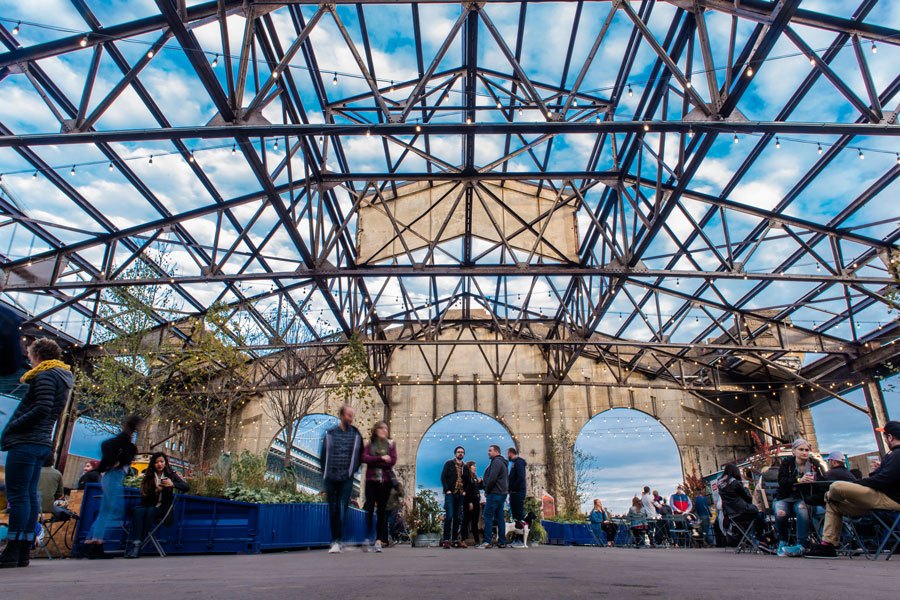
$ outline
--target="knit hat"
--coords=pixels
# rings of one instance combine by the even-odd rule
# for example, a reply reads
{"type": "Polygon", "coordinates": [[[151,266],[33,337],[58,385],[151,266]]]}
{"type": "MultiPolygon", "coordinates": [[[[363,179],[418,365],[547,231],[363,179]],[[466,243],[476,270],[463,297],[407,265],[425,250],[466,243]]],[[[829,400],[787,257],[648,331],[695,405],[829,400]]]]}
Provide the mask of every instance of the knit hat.
{"type": "Polygon", "coordinates": [[[801,446],[810,446],[809,442],[802,438],[797,438],[792,444],[792,449],[795,449],[801,446]]]}

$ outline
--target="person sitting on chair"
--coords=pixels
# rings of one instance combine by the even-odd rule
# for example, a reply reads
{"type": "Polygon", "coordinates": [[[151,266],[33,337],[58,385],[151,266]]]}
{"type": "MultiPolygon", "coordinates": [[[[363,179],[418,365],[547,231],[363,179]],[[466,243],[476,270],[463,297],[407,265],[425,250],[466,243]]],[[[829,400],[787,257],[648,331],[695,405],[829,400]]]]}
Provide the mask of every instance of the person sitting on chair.
{"type": "Polygon", "coordinates": [[[174,500],[175,489],[183,493],[189,491],[189,485],[171,468],[167,455],[158,451],[151,456],[148,467],[145,472],[141,486],[141,503],[134,511],[130,536],[131,542],[126,550],[125,558],[138,558],[144,537],[151,531],[154,524],[157,520],[165,517],[174,500]]]}
{"type": "Polygon", "coordinates": [[[725,466],[723,475],[717,481],[718,490],[722,504],[722,511],[729,520],[737,524],[742,528],[753,526],[753,532],[758,541],[762,540],[765,527],[765,514],[759,511],[752,501],[752,497],[743,484],[740,471],[736,465],[732,463],[725,466]]]}
{"type": "Polygon", "coordinates": [[[641,498],[635,496],[632,500],[632,504],[627,514],[628,519],[631,532],[633,536],[636,548],[644,545],[644,538],[648,531],[647,517],[645,513],[643,504],[641,498]]]}
{"type": "Polygon", "coordinates": [[[606,534],[608,548],[614,546],[616,534],[618,530],[617,525],[611,522],[610,517],[608,513],[603,506],[601,500],[598,498],[593,500],[593,508],[589,516],[590,526],[594,536],[599,541],[601,531],[606,534]]]}
{"type": "Polygon", "coordinates": [[[777,552],[778,556],[798,556],[808,547],[808,534],[810,526],[810,508],[795,487],[799,483],[810,483],[822,479],[824,468],[819,462],[810,456],[811,446],[806,440],[799,438],[792,443],[792,455],[783,460],[779,470],[778,487],[775,497],[774,509],[779,540],[777,552]],[[797,530],[797,544],[793,546],[789,545],[789,536],[790,532],[789,519],[792,514],[795,518],[797,530]]]}
{"type": "Polygon", "coordinates": [[[884,426],[875,430],[882,433],[885,443],[890,449],[877,469],[867,477],[855,482],[837,481],[833,483],[825,496],[826,504],[826,514],[821,544],[814,547],[805,555],[809,558],[836,558],[836,547],[840,544],[843,516],[861,516],[875,510],[900,511],[900,421],[889,421],[884,426]]]}
{"type": "Polygon", "coordinates": [[[88,483],[94,483],[101,484],[102,474],[97,470],[100,464],[100,460],[88,460],[83,467],[83,472],[78,481],[77,488],[79,490],[84,490],[88,483]]]}

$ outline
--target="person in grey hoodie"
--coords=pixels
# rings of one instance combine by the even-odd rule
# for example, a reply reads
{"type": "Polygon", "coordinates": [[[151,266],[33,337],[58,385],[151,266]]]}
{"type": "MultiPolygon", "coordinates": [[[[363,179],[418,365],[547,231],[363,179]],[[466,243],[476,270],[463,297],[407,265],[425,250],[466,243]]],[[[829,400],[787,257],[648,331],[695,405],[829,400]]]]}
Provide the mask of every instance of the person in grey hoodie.
{"type": "Polygon", "coordinates": [[[485,535],[484,543],[477,547],[490,549],[491,545],[493,527],[496,526],[498,531],[498,540],[497,547],[506,548],[506,541],[504,507],[508,493],[508,461],[502,456],[500,446],[492,445],[488,448],[489,464],[484,473],[482,486],[485,491],[486,499],[483,516],[485,535]]]}
{"type": "Polygon", "coordinates": [[[342,405],[339,412],[340,423],[325,433],[321,455],[321,465],[329,509],[332,543],[329,553],[340,553],[343,542],[343,525],[353,488],[354,476],[361,466],[364,446],[362,436],[356,427],[352,425],[356,410],[348,405],[342,405]]]}
{"type": "Polygon", "coordinates": [[[0,558],[0,568],[25,567],[29,564],[30,552],[34,542],[35,528],[40,511],[38,488],[40,473],[45,460],[53,451],[53,432],[60,415],[63,411],[73,388],[74,378],[69,366],[62,362],[62,351],[56,343],[49,339],[38,339],[29,346],[27,354],[33,367],[22,376],[20,381],[29,385],[27,392],[13,414],[0,437],[0,450],[7,452],[5,475],[8,501],[10,505],[8,543],[0,558]]]}

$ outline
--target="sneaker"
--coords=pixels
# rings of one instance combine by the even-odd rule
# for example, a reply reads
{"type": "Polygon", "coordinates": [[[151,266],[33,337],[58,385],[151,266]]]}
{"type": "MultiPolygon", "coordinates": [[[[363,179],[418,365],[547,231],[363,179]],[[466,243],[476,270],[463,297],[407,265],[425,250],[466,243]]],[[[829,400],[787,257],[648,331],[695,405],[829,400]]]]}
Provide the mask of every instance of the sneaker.
{"type": "Polygon", "coordinates": [[[466,545],[465,541],[460,540],[457,545],[458,548],[467,548],[467,543],[466,545]]]}
{"type": "Polygon", "coordinates": [[[377,553],[381,553],[383,548],[381,541],[376,541],[374,545],[374,551],[377,553]]]}
{"type": "Polygon", "coordinates": [[[502,549],[504,549],[508,547],[508,545],[506,544],[499,544],[498,543],[497,548],[502,549]]]}
{"type": "Polygon", "coordinates": [[[779,542],[777,549],[777,556],[780,557],[787,557],[786,550],[789,547],[787,543],[783,542],[779,542]]]}
{"type": "Polygon", "coordinates": [[[833,559],[837,558],[836,550],[834,546],[830,544],[819,544],[810,549],[806,554],[806,558],[825,559],[833,559]]]}
{"type": "Polygon", "coordinates": [[[492,545],[488,542],[484,542],[484,543],[476,545],[475,547],[481,549],[488,549],[492,548],[492,545]]]}
{"type": "Polygon", "coordinates": [[[514,548],[524,548],[526,547],[523,542],[519,541],[517,541],[510,544],[509,543],[509,547],[514,548]]]}
{"type": "Polygon", "coordinates": [[[341,547],[339,543],[335,542],[334,542],[328,551],[328,553],[332,554],[341,553],[341,547]]]}
{"type": "Polygon", "coordinates": [[[793,546],[787,546],[785,549],[785,555],[791,557],[802,557],[806,549],[801,545],[795,545],[793,546]]]}
{"type": "Polygon", "coordinates": [[[444,540],[441,545],[442,548],[445,549],[449,549],[451,548],[451,544],[450,541],[446,540],[444,540]]]}

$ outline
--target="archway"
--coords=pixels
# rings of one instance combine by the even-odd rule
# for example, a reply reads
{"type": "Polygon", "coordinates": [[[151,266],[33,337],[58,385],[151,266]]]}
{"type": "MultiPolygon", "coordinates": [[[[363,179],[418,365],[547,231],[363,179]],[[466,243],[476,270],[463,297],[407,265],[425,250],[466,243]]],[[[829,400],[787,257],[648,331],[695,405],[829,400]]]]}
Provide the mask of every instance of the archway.
{"type": "Polygon", "coordinates": [[[515,445],[513,437],[510,432],[500,421],[483,413],[472,411],[462,411],[447,415],[433,423],[421,438],[416,454],[416,489],[432,489],[440,495],[441,489],[440,476],[442,464],[453,456],[453,451],[456,446],[463,446],[466,450],[466,461],[475,460],[479,476],[487,466],[487,451],[489,446],[493,444],[499,445],[504,452],[506,448],[515,445]]]}
{"type": "MultiPolygon", "coordinates": [[[[315,413],[304,416],[299,422],[290,452],[290,462],[297,476],[298,486],[308,491],[318,492],[324,489],[321,472],[320,463],[322,441],[326,432],[339,422],[336,416],[325,414],[315,413]]],[[[273,440],[270,446],[268,456],[268,464],[270,471],[278,473],[284,468],[286,448],[281,431],[273,440]]]]}
{"type": "Polygon", "coordinates": [[[583,489],[584,494],[582,508],[589,511],[593,498],[601,498],[606,508],[615,514],[623,514],[628,510],[632,497],[647,485],[665,497],[674,492],[675,486],[684,480],[680,454],[674,437],[662,423],[649,414],[631,408],[613,408],[595,416],[580,430],[574,448],[587,456],[580,467],[583,471],[584,482],[583,489]]]}

